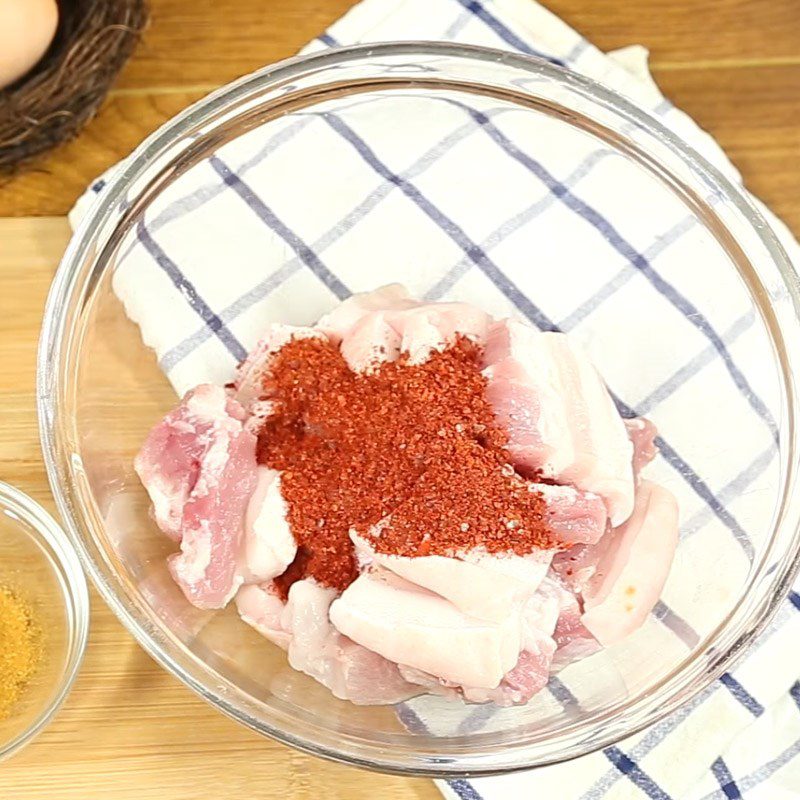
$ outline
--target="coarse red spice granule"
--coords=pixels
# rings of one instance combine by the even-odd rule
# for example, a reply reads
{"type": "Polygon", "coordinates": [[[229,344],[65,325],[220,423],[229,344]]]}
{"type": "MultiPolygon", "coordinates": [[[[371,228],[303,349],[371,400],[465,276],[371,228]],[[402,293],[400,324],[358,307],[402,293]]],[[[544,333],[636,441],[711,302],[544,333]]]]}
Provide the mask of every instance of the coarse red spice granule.
{"type": "Polygon", "coordinates": [[[481,372],[481,347],[463,337],[421,365],[409,365],[406,358],[383,364],[365,375],[350,370],[336,345],[316,339],[293,340],[276,353],[263,389],[276,408],[258,436],[258,461],[282,472],[281,488],[288,507],[288,522],[298,544],[298,557],[276,584],[284,594],[295,580],[308,576],[336,589],[344,589],[358,574],[349,530],[372,536],[371,543],[379,552],[410,556],[434,554],[453,555],[478,546],[490,552],[529,553],[535,549],[557,547],[547,528],[545,500],[510,468],[505,431],[499,426],[485,395],[486,381],[481,372]]]}

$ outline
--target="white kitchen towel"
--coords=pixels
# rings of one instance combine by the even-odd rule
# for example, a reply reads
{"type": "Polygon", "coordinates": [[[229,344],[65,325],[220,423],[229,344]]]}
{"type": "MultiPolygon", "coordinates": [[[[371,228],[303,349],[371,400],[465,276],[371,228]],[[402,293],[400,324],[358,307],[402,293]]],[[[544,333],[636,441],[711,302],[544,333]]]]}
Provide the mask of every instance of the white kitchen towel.
{"type": "MultiPolygon", "coordinates": [[[[477,163],[499,171],[517,157],[494,110],[453,108],[432,121],[451,133],[402,145],[414,158],[392,170],[392,131],[373,132],[356,107],[347,121],[293,117],[263,140],[256,131],[185,177],[180,196],[164,198],[147,216],[115,277],[114,287],[178,393],[203,380],[227,381],[236,362],[257,339],[265,319],[279,316],[290,298],[303,296],[308,323],[351,289],[371,288],[375,281],[358,268],[379,252],[388,272],[430,297],[479,295],[490,311],[520,311],[537,323],[566,329],[591,340],[596,320],[646,295],[646,313],[683,316],[685,323],[668,367],[661,363],[645,394],[626,399],[633,410],[652,416],[666,434],[654,470],[680,496],[683,536],[676,571],[704,569],[722,585],[740,568],[751,534],[765,514],[759,492],[777,469],[774,443],[776,400],[766,383],[753,390],[740,365],[752,364],[757,334],[752,313],[731,295],[708,317],[698,314],[690,296],[674,290],[694,267],[695,232],[680,219],[664,219],[664,229],[649,241],[637,241],[630,203],[620,203],[620,218],[587,213],[593,198],[631,192],[630,178],[599,149],[591,149],[561,172],[525,163],[541,184],[542,195],[522,211],[492,202],[459,233],[443,224],[440,244],[433,244],[409,280],[407,263],[392,264],[391,248],[381,247],[408,218],[423,210],[439,225],[453,200],[447,154],[468,139],[477,163]],[[591,284],[590,298],[578,308],[563,308],[543,284],[532,288],[518,275],[521,295],[485,281],[470,259],[470,244],[477,241],[503,270],[504,248],[514,244],[515,220],[522,217],[533,233],[557,224],[574,233],[575,247],[588,240],[591,256],[561,254],[577,280],[591,284]],[[725,432],[735,418],[739,451],[709,474],[696,472],[709,436],[696,437],[669,424],[700,386],[712,394],[723,383],[738,390],[721,392],[718,412],[696,423],[725,432]],[[326,168],[343,172],[334,208],[352,209],[344,219],[325,219],[319,202],[310,209],[295,192],[282,193],[311,151],[309,142],[331,155],[326,168]],[[453,260],[447,286],[425,286],[424,258],[453,260]],[[699,565],[692,548],[701,529],[704,541],[718,541],[719,561],[699,565]],[[519,307],[525,296],[535,297],[542,308],[519,307]],[[236,272],[215,268],[235,261],[236,272]]],[[[745,661],[677,713],[648,730],[603,751],[566,764],[501,777],[439,782],[444,795],[463,800],[529,798],[800,798],[800,667],[795,654],[800,634],[800,593],[793,591],[745,661]]],[[[661,96],[647,69],[647,51],[638,45],[605,55],[551,13],[530,0],[364,0],[305,50],[362,42],[417,39],[452,40],[542,55],[602,82],[651,111],[735,180],[738,174],[714,141],[661,96]]],[[[684,620],[679,578],[670,582],[656,615],[665,646],[690,646],[702,624],[684,620]]],[[[481,707],[457,718],[456,726],[502,726],[503,713],[481,707]]],[[[446,714],[434,719],[425,701],[405,706],[407,725],[448,725],[446,714]]],[[[630,364],[618,363],[595,353],[610,386],[623,385],[630,364]]],[[[69,218],[75,226],[106,183],[101,177],[77,203],[69,218]]],[[[798,247],[784,225],[764,211],[797,265],[798,247]]],[[[549,690],[556,700],[571,693],[568,670],[549,690]]],[[[531,189],[517,193],[511,174],[504,202],[522,202],[531,189]]],[[[705,291],[713,291],[714,269],[706,264],[705,291]]],[[[645,367],[646,342],[637,363],[645,367]]]]}

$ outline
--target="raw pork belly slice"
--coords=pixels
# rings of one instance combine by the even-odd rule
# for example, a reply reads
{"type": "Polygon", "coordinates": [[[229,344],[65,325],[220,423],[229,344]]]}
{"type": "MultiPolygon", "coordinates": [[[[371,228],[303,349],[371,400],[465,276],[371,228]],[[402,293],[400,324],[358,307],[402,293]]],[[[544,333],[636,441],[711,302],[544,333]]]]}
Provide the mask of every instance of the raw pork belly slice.
{"type": "Polygon", "coordinates": [[[244,410],[222,387],[201,385],[187,394],[179,406],[152,430],[135,461],[135,467],[154,504],[156,521],[168,535],[181,541],[181,553],[170,557],[170,570],[189,601],[200,608],[222,608],[241,584],[238,568],[246,508],[256,484],[255,437],[243,428],[244,410]]]}
{"type": "Polygon", "coordinates": [[[552,635],[556,648],[549,670],[554,674],[575,661],[588,657],[600,649],[600,645],[584,625],[581,618],[582,612],[578,597],[566,588],[555,578],[547,578],[543,585],[552,587],[558,602],[558,617],[552,635]]]}
{"type": "Polygon", "coordinates": [[[375,704],[396,703],[419,693],[418,689],[407,683],[400,674],[396,665],[375,652],[359,645],[333,628],[329,620],[329,608],[338,592],[320,586],[312,579],[297,581],[290,589],[287,611],[294,636],[288,650],[289,663],[294,668],[300,670],[326,685],[337,697],[361,704],[375,704]]]}
{"type": "Polygon", "coordinates": [[[401,353],[408,353],[410,365],[423,363],[435,352],[440,352],[455,341],[457,335],[463,335],[481,344],[485,341],[490,321],[488,314],[468,304],[454,302],[446,303],[414,304],[404,309],[384,309],[372,311],[359,318],[343,336],[341,351],[351,369],[358,372],[364,372],[384,362],[396,360],[401,353]]]}
{"type": "Polygon", "coordinates": [[[334,629],[329,620],[329,607],[338,592],[321,586],[311,579],[305,579],[292,584],[286,604],[278,597],[273,584],[246,586],[239,590],[236,601],[241,618],[270,640],[287,650],[289,666],[310,676],[328,688],[337,697],[358,704],[394,704],[420,693],[420,688],[404,680],[395,664],[357,644],[334,629]]]}
{"type": "Polygon", "coordinates": [[[148,493],[153,504],[153,516],[160,529],[172,539],[180,542],[185,506],[198,481],[203,467],[213,467],[215,462],[205,463],[216,440],[217,430],[224,428],[229,419],[234,429],[245,419],[245,410],[234,400],[230,399],[222,388],[211,385],[199,385],[185,395],[181,403],[152,428],[134,461],[134,467],[148,493]]]}
{"type": "Polygon", "coordinates": [[[273,582],[269,582],[259,585],[253,584],[242,586],[236,595],[235,601],[239,615],[243,620],[270,641],[287,651],[292,639],[292,632],[284,626],[284,616],[285,604],[273,582]]]}
{"type": "MultiPolygon", "coordinates": [[[[360,563],[373,563],[418,586],[427,589],[452,603],[463,614],[482,620],[500,623],[511,614],[518,614],[522,605],[535,591],[547,572],[553,553],[543,550],[524,556],[509,554],[490,554],[484,551],[470,551],[455,557],[434,556],[408,557],[383,554],[375,551],[370,544],[369,537],[361,537],[351,532],[360,563]]],[[[372,528],[378,534],[381,526],[389,523],[387,519],[372,528]]]]}
{"type": "Polygon", "coordinates": [[[336,628],[354,641],[394,662],[407,665],[456,684],[488,688],[496,688],[502,677],[516,665],[521,647],[521,627],[519,614],[512,614],[500,623],[480,620],[462,613],[446,599],[380,568],[373,568],[358,577],[331,606],[330,619],[336,628]]]}
{"type": "Polygon", "coordinates": [[[384,311],[376,311],[367,314],[357,321],[344,337],[340,347],[341,353],[350,368],[356,372],[367,372],[382,363],[397,360],[401,352],[402,336],[391,324],[388,313],[384,311]]]}
{"type": "MultiPolygon", "coordinates": [[[[560,612],[560,592],[553,581],[543,580],[552,556],[551,551],[541,551],[526,557],[471,552],[464,555],[468,560],[431,556],[409,558],[376,553],[366,539],[351,533],[361,563],[377,565],[406,580],[398,587],[412,592],[416,586],[430,591],[443,600],[448,600],[461,614],[460,623],[471,617],[473,624],[480,620],[504,627],[512,621],[519,626],[518,657],[495,686],[455,680],[454,674],[422,667],[423,654],[401,656],[400,672],[407,680],[438,694],[458,694],[470,702],[492,702],[504,706],[526,702],[547,683],[550,663],[557,646],[552,636],[560,612]]],[[[363,617],[381,615],[383,611],[364,604],[363,617]]],[[[437,620],[434,616],[424,621],[433,625],[437,620]]],[[[436,624],[436,637],[441,635],[436,624]]]]}
{"type": "Polygon", "coordinates": [[[570,591],[581,593],[595,573],[599,562],[609,545],[611,537],[610,535],[604,535],[596,544],[578,544],[556,554],[552,562],[552,570],[555,575],[570,591]]]}
{"type": "Polygon", "coordinates": [[[245,583],[261,583],[282,574],[294,559],[297,547],[287,519],[287,506],[281,493],[280,473],[263,466],[257,466],[257,483],[246,511],[244,550],[241,566],[241,573],[245,583]]]}
{"type": "Polygon", "coordinates": [[[463,697],[461,689],[458,685],[408,665],[400,664],[398,669],[403,678],[408,682],[424,689],[426,693],[433,694],[451,699],[458,699],[463,697]]]}
{"type": "Polygon", "coordinates": [[[414,364],[424,363],[433,352],[440,352],[453,343],[458,335],[463,335],[481,344],[485,343],[491,319],[487,313],[471,305],[458,302],[425,304],[413,309],[395,312],[388,315],[391,323],[401,335],[401,351],[409,354],[409,363],[414,364]]]}
{"type": "Polygon", "coordinates": [[[542,494],[547,505],[548,515],[548,524],[551,532],[563,546],[583,543],[595,544],[606,531],[608,514],[602,498],[593,493],[580,491],[571,486],[560,486],[533,483],[529,488],[542,494]]]}
{"type": "Polygon", "coordinates": [[[363,317],[374,311],[400,310],[419,306],[419,302],[411,298],[406,288],[400,284],[387,284],[372,291],[354,294],[342,302],[330,312],[319,319],[315,327],[322,332],[334,343],[340,343],[344,338],[363,317]]]}
{"type": "Polygon", "coordinates": [[[562,333],[541,333],[514,320],[504,320],[490,326],[485,352],[487,395],[500,421],[509,432],[509,449],[517,466],[524,470],[540,471],[545,477],[602,496],[613,525],[619,525],[630,516],[634,503],[634,486],[632,464],[633,448],[625,427],[604,384],[586,355],[562,333]]]}
{"type": "Polygon", "coordinates": [[[545,580],[535,594],[527,600],[520,619],[522,636],[521,641],[522,649],[515,664],[502,678],[496,687],[481,687],[458,684],[406,665],[400,665],[400,671],[407,681],[418,684],[433,693],[451,697],[460,696],[469,702],[480,703],[492,702],[499,706],[508,706],[525,703],[545,686],[549,680],[551,659],[557,648],[552,636],[560,610],[558,589],[552,581],[545,580]]]}
{"type": "Polygon", "coordinates": [[[515,666],[506,674],[496,688],[488,689],[473,687],[461,687],[461,692],[465,700],[476,703],[492,702],[496,705],[504,707],[526,703],[547,685],[550,674],[550,666],[556,646],[552,638],[543,635],[536,646],[522,651],[515,666]]]}
{"type": "Polygon", "coordinates": [[[245,408],[249,408],[262,394],[262,383],[269,366],[270,359],[286,344],[293,340],[315,338],[326,342],[327,338],[324,333],[313,328],[273,323],[267,326],[267,332],[237,369],[234,384],[237,399],[245,408]]]}
{"type": "Polygon", "coordinates": [[[490,702],[503,707],[526,703],[547,685],[551,671],[551,663],[557,646],[553,636],[559,614],[559,595],[551,581],[545,579],[524,607],[521,619],[522,629],[522,649],[513,668],[506,673],[496,688],[460,687],[464,699],[478,703],[490,702]]]}
{"type": "Polygon", "coordinates": [[[459,685],[405,665],[399,665],[400,674],[408,681],[425,689],[430,693],[452,698],[462,697],[466,701],[474,703],[485,703],[490,702],[502,707],[524,704],[545,687],[549,679],[551,662],[556,645],[550,637],[542,636],[540,646],[522,651],[519,656],[516,665],[505,675],[496,688],[484,688],[459,685]]]}
{"type": "Polygon", "coordinates": [[[678,541],[678,512],[676,499],[667,489],[648,481],[642,481],[638,490],[634,512],[626,523],[609,534],[608,547],[599,562],[595,573],[583,592],[585,608],[582,620],[587,629],[604,645],[614,644],[639,627],[655,604],[665,584],[678,541]]]}

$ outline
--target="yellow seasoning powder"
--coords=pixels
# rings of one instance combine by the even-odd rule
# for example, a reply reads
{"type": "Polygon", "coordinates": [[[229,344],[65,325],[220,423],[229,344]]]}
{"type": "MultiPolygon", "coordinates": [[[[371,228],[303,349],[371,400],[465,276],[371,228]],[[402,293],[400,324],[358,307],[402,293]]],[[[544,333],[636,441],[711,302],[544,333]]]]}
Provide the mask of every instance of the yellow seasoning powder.
{"type": "Polygon", "coordinates": [[[6,587],[0,586],[0,719],[8,717],[34,673],[41,655],[41,636],[28,604],[15,593],[6,587]]]}

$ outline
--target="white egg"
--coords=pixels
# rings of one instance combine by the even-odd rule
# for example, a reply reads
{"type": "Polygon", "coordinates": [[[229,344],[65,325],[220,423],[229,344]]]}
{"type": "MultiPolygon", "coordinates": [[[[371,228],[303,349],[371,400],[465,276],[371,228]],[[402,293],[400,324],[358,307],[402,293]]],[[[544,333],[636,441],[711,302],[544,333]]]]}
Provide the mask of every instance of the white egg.
{"type": "Polygon", "coordinates": [[[45,53],[54,38],[58,22],[58,8],[56,0],[0,0],[0,90],[23,76],[35,66],[45,53]]]}

